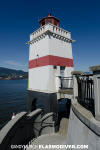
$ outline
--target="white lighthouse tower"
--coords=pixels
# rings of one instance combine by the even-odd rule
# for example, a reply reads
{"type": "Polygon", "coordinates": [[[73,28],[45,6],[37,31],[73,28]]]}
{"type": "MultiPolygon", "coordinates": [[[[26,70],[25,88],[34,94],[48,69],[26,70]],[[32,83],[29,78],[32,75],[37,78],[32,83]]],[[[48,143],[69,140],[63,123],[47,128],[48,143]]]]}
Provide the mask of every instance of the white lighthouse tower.
{"type": "Polygon", "coordinates": [[[61,82],[59,77],[70,77],[73,70],[73,65],[72,48],[72,44],[71,33],[59,27],[59,20],[53,16],[52,17],[49,13],[48,17],[45,17],[39,21],[40,25],[39,29],[30,34],[30,41],[27,43],[30,45],[29,50],[29,66],[28,87],[28,98],[27,105],[28,111],[32,111],[38,107],[40,107],[39,106],[43,108],[45,113],[50,112],[56,112],[57,110],[57,95],[59,92],[60,87],[61,89],[61,82]]]}

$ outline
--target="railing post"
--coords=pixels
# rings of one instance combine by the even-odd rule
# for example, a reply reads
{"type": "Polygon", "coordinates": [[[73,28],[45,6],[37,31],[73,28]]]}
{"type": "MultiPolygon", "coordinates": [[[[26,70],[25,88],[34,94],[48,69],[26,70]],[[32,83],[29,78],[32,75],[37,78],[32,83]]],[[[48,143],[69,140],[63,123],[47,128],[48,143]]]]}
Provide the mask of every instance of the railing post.
{"type": "Polygon", "coordinates": [[[73,98],[74,102],[77,102],[78,92],[78,83],[77,78],[78,76],[83,74],[83,72],[79,71],[72,71],[73,79],[73,98]]]}
{"type": "Polygon", "coordinates": [[[96,118],[99,122],[100,120],[100,66],[94,66],[90,67],[90,69],[93,73],[94,89],[94,98],[95,112],[95,120],[96,118]]]}

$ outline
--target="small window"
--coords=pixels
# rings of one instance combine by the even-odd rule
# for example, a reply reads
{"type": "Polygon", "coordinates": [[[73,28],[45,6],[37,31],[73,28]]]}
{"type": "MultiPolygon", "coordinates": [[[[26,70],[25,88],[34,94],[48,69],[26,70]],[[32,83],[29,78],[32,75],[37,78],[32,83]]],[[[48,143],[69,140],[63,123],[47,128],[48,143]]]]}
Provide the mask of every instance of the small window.
{"type": "Polygon", "coordinates": [[[54,25],[58,26],[57,25],[57,21],[54,20],[54,25]]]}
{"type": "Polygon", "coordinates": [[[65,70],[65,66],[60,66],[60,70],[65,70]]]}
{"type": "Polygon", "coordinates": [[[53,20],[49,19],[44,22],[48,23],[52,23],[52,21],[53,20]]]}
{"type": "Polygon", "coordinates": [[[42,22],[42,26],[45,25],[45,22],[42,22]]]}
{"type": "Polygon", "coordinates": [[[57,65],[56,67],[54,64],[53,69],[57,69],[57,65]]]}

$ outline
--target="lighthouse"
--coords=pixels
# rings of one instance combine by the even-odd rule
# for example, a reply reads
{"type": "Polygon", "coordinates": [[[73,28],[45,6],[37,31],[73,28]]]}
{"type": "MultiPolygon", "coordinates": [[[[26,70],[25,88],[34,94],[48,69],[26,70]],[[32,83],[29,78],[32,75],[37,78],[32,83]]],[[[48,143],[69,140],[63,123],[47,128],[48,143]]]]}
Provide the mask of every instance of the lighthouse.
{"type": "Polygon", "coordinates": [[[32,111],[39,107],[42,108],[45,114],[49,112],[57,112],[57,102],[59,90],[61,87],[61,83],[60,79],[63,77],[70,77],[73,70],[73,63],[72,48],[72,44],[71,33],[59,27],[59,19],[49,14],[48,16],[43,18],[39,21],[40,25],[40,28],[30,34],[30,40],[28,41],[29,47],[29,60],[28,81],[28,91],[27,108],[28,112],[32,111]]]}

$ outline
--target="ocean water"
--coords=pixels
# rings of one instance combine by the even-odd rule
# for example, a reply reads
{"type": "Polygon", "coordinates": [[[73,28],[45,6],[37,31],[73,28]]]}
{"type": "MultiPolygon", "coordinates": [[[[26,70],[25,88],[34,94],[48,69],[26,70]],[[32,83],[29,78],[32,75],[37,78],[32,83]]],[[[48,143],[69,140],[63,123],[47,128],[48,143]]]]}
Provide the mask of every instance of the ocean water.
{"type": "Polygon", "coordinates": [[[0,128],[1,128],[11,119],[13,111],[16,114],[22,111],[26,111],[26,106],[27,92],[28,80],[0,80],[0,128]]]}
{"type": "MultiPolygon", "coordinates": [[[[16,114],[22,111],[26,111],[26,107],[27,93],[28,80],[0,80],[0,130],[10,119],[11,121],[12,113],[14,113],[16,114]]],[[[66,99],[64,99],[58,103],[58,112],[65,111],[66,111],[66,99]]],[[[37,108],[42,108],[42,107],[39,103],[37,108]]]]}

